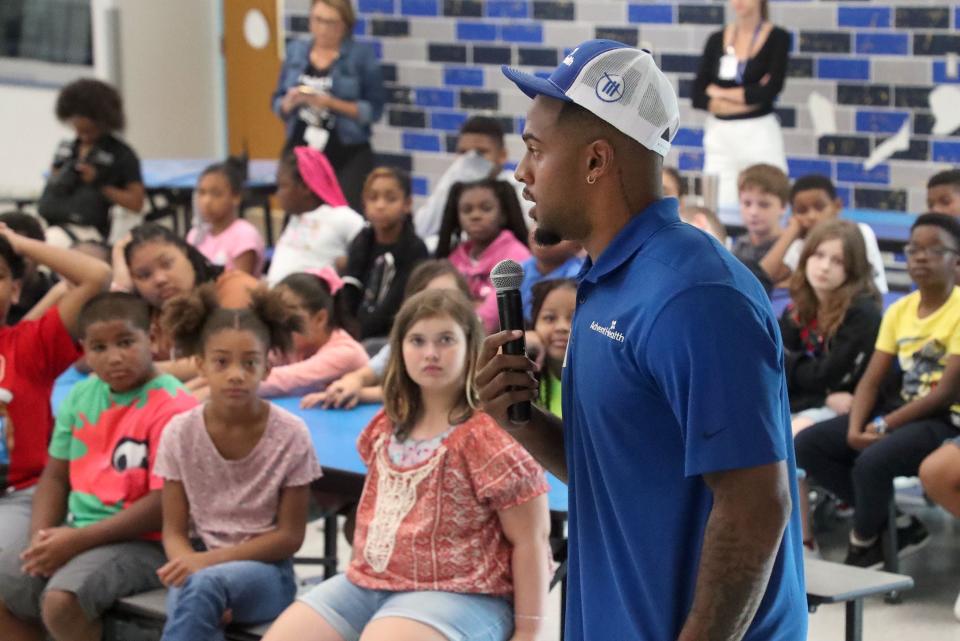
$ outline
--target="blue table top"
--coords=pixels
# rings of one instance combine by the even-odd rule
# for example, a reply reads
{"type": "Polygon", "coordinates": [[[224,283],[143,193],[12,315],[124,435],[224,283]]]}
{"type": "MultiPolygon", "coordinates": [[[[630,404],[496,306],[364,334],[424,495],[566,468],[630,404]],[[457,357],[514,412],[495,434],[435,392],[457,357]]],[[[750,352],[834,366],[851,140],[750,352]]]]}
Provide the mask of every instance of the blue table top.
{"type": "MultiPolygon", "coordinates": [[[[203,169],[219,161],[213,159],[146,159],[141,162],[145,186],[149,189],[193,189],[203,169]]],[[[247,187],[268,187],[274,185],[277,165],[277,161],[269,159],[253,159],[248,163],[248,179],[246,183],[247,187]]]]}
{"type": "MultiPolygon", "coordinates": [[[[322,467],[365,475],[366,469],[356,449],[356,442],[361,432],[380,409],[380,405],[362,405],[350,410],[300,409],[300,397],[282,397],[269,399],[279,406],[301,417],[307,425],[319,460],[322,467]]],[[[68,393],[71,386],[86,377],[72,367],[57,380],[51,400],[54,413],[68,393]]],[[[568,508],[567,486],[548,473],[547,477],[551,488],[548,498],[550,509],[556,512],[566,512],[568,508]]]]}

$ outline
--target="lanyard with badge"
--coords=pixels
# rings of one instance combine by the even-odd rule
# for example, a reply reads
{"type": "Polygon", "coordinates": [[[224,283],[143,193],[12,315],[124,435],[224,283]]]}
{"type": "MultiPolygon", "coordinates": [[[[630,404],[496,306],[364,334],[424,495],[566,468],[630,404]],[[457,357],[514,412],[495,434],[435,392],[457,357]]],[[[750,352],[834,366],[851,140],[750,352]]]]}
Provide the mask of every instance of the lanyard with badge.
{"type": "MultiPolygon", "coordinates": [[[[304,139],[306,145],[320,151],[324,151],[329,141],[331,131],[334,125],[335,118],[329,109],[321,109],[311,106],[304,106],[299,111],[299,118],[305,122],[304,139]]],[[[299,92],[303,94],[310,95],[330,95],[332,88],[332,78],[330,74],[320,77],[315,77],[304,74],[300,78],[299,92]]]]}
{"type": "MultiPolygon", "coordinates": [[[[737,32],[735,27],[731,42],[732,43],[725,46],[726,53],[721,57],[719,63],[718,78],[721,80],[734,81],[738,84],[743,84],[743,73],[747,63],[746,59],[742,62],[737,58],[735,48],[733,44],[736,42],[737,32]]],[[[755,29],[748,51],[748,60],[752,53],[755,45],[764,23],[762,21],[755,29]]]]}

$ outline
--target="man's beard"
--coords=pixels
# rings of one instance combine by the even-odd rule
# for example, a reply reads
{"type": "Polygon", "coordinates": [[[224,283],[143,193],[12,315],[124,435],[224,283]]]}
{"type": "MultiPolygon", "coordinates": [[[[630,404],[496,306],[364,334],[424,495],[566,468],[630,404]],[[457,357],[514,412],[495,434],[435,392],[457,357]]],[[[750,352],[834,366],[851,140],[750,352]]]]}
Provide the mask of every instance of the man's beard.
{"type": "Polygon", "coordinates": [[[534,239],[537,244],[543,246],[553,246],[559,244],[563,239],[555,232],[549,230],[539,225],[534,232],[534,239]]]}

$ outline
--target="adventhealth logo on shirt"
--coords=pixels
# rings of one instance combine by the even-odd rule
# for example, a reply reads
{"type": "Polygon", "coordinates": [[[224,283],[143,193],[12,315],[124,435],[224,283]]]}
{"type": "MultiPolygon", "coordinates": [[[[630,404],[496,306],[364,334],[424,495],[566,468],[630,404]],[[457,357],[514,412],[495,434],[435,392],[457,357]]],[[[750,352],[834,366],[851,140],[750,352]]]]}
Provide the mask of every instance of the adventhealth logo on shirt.
{"type": "Polygon", "coordinates": [[[590,326],[590,329],[604,336],[609,339],[622,343],[625,342],[625,336],[620,332],[616,330],[617,321],[613,320],[609,327],[602,327],[597,321],[593,321],[590,326]]]}

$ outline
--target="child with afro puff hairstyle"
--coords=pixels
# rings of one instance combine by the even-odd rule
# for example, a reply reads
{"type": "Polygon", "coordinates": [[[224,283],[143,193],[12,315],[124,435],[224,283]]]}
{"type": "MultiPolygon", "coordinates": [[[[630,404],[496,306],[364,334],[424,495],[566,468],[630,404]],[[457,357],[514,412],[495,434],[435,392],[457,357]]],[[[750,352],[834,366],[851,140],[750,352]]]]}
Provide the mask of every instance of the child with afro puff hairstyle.
{"type": "Polygon", "coordinates": [[[48,180],[37,206],[39,214],[48,222],[47,241],[61,247],[70,247],[74,242],[84,240],[105,240],[110,234],[110,208],[117,205],[139,214],[144,205],[145,193],[139,158],[132,148],[115,134],[125,127],[122,99],[114,87],[97,79],[80,79],[65,86],[58,95],[55,114],[60,121],[74,130],[76,137],[60,144],[55,154],[48,180]]]}
{"type": "Polygon", "coordinates": [[[258,397],[258,387],[269,371],[269,351],[290,349],[293,332],[301,330],[302,319],[278,292],[254,291],[248,309],[220,308],[214,288],[209,285],[171,300],[165,307],[161,322],[183,354],[192,355],[211,389],[207,403],[172,419],[163,434],[154,472],[163,479],[163,543],[169,562],[158,570],[159,578],[169,589],[163,641],[222,638],[221,626],[226,622],[250,624],[272,620],[294,600],[296,585],[291,559],[302,543],[307,519],[310,483],[321,475],[307,427],[298,417],[258,397]],[[203,544],[195,548],[190,534],[194,531],[203,544]]]}

